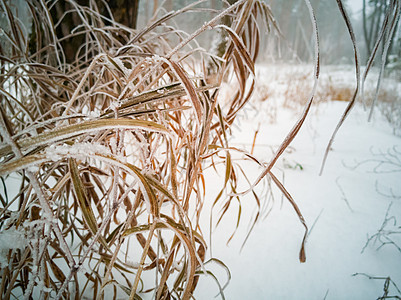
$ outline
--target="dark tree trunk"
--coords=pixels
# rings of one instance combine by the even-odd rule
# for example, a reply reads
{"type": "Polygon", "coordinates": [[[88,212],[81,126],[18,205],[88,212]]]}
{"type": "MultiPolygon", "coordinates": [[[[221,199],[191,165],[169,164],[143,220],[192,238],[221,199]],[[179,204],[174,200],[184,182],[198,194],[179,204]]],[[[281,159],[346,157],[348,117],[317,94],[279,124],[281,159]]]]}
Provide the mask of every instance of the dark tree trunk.
{"type": "Polygon", "coordinates": [[[108,4],[114,17],[116,21],[128,27],[135,29],[137,25],[137,20],[139,4],[139,0],[108,0],[108,4]]]}
{"type": "MultiPolygon", "coordinates": [[[[59,39],[63,38],[71,34],[72,30],[83,23],[80,17],[75,12],[64,14],[66,12],[74,9],[73,5],[65,0],[59,0],[50,10],[51,16],[55,24],[63,17],[62,21],[56,30],[56,34],[59,39]]],[[[135,30],[137,24],[137,20],[139,4],[139,0],[107,0],[106,2],[109,7],[115,21],[135,30]]],[[[84,34],[78,34],[63,40],[61,43],[67,62],[69,63],[74,62],[77,52],[83,44],[85,40],[84,34]]],[[[109,17],[109,11],[105,6],[105,2],[101,0],[94,0],[101,14],[109,17]]],[[[89,0],[77,0],[76,3],[82,6],[89,6],[90,2],[89,0]]],[[[36,39],[36,35],[32,35],[32,39],[36,39]]],[[[31,44],[35,44],[33,40],[31,44]]]]}
{"type": "MultiPolygon", "coordinates": [[[[227,34],[225,30],[221,29],[216,48],[214,49],[215,53],[213,53],[219,57],[223,57],[224,54],[226,50],[227,45],[226,38],[227,34]]],[[[208,75],[213,75],[216,71],[216,67],[214,62],[213,61],[209,61],[207,71],[208,71],[208,75]]],[[[223,17],[222,22],[222,23],[228,27],[231,27],[232,23],[232,18],[228,15],[227,15],[223,17]]],[[[232,5],[239,0],[228,0],[227,2],[231,5],[232,5]]]]}

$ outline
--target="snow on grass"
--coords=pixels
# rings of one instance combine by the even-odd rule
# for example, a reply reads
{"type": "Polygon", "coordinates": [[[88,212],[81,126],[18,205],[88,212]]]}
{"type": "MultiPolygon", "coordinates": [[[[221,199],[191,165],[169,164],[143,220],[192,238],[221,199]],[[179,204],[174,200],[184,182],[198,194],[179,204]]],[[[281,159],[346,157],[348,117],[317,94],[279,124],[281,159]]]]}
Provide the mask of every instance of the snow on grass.
{"type": "MultiPolygon", "coordinates": [[[[273,172],[284,184],[298,205],[309,227],[309,234],[306,245],[306,263],[300,264],[298,256],[304,231],[292,207],[275,187],[269,195],[268,181],[263,181],[256,189],[266,197],[262,214],[241,252],[241,247],[251,226],[249,220],[255,217],[255,199],[249,194],[241,198],[241,215],[240,226],[228,247],[226,242],[235,229],[238,216],[238,202],[233,200],[229,210],[218,227],[214,228],[221,206],[217,205],[213,210],[212,248],[208,250],[208,255],[223,261],[230,270],[232,278],[225,291],[226,299],[375,299],[383,294],[384,279],[370,279],[363,275],[351,276],[360,273],[392,279],[401,288],[401,252],[398,248],[401,244],[401,187],[400,182],[401,139],[393,134],[394,129],[377,109],[372,121],[367,123],[368,113],[361,105],[356,105],[336,137],[322,176],[318,176],[326,145],[348,102],[331,100],[347,100],[355,85],[353,69],[346,65],[323,69],[317,100],[319,104],[314,106],[299,134],[274,167],[273,172]],[[340,91],[332,97],[333,91],[340,91]]],[[[312,82],[313,68],[309,66],[292,67],[284,66],[259,67],[255,99],[245,107],[233,126],[230,144],[235,147],[251,151],[256,129],[258,132],[253,153],[260,161],[268,162],[300,115],[301,101],[309,95],[312,82]]],[[[204,171],[208,187],[201,227],[207,241],[209,241],[209,212],[221,185],[215,182],[224,180],[224,164],[216,166],[222,178],[217,177],[212,167],[204,171]]],[[[211,276],[202,276],[195,294],[197,299],[211,299],[218,294],[218,288],[211,276]]],[[[2,241],[11,239],[10,234],[18,241],[23,241],[21,233],[4,230],[0,236],[0,264],[5,263],[4,254],[13,247],[22,247],[22,243],[8,246],[2,241]]],[[[233,154],[233,159],[242,166],[250,181],[254,181],[263,169],[251,162],[239,162],[233,154]]],[[[226,270],[216,262],[206,264],[224,286],[227,278],[226,270]]],[[[10,198],[14,197],[19,181],[14,173],[6,180],[10,198]]],[[[391,284],[388,294],[401,296],[391,284]]],[[[401,85],[390,87],[398,97],[401,85]]],[[[238,191],[245,191],[249,186],[245,180],[238,191]]],[[[144,299],[151,299],[152,293],[144,294],[144,299]]],[[[15,204],[9,209],[17,209],[15,204]]],[[[3,185],[1,191],[4,196],[3,185]]]]}
{"type": "MultiPolygon", "coordinates": [[[[297,259],[303,235],[303,229],[291,205],[275,191],[274,201],[270,200],[271,211],[264,220],[257,223],[242,251],[239,250],[246,234],[247,226],[246,216],[252,216],[254,201],[250,196],[242,200],[243,219],[241,227],[230,244],[226,245],[227,237],[233,231],[237,217],[237,207],[233,203],[229,214],[213,232],[213,256],[223,260],[231,271],[232,279],[225,291],[226,299],[375,299],[383,295],[384,279],[370,279],[362,275],[351,276],[356,273],[364,273],[372,276],[389,277],[401,288],[401,252],[396,245],[401,246],[401,229],[398,224],[401,220],[401,168],[393,163],[376,166],[390,157],[395,162],[401,159],[401,139],[393,134],[393,129],[378,112],[373,121],[367,122],[368,113],[358,104],[340,130],[331,150],[322,176],[318,175],[326,145],[347,104],[343,101],[328,101],[315,106],[299,134],[272,171],[280,179],[284,179],[284,184],[297,203],[307,222],[310,231],[306,245],[306,263],[302,264],[297,259]],[[396,244],[384,244],[373,237],[367,245],[368,238],[374,236],[383,225],[382,241],[387,242],[386,235],[396,244]],[[388,222],[383,224],[388,209],[388,222]]],[[[272,97],[262,102],[254,102],[246,108],[233,130],[232,145],[250,151],[255,130],[259,129],[254,154],[260,160],[269,161],[273,152],[296,121],[297,113],[292,109],[284,108],[277,105],[282,99],[272,97]],[[274,124],[268,116],[273,110],[276,114],[274,124]]],[[[210,277],[201,279],[197,294],[199,299],[211,299],[218,294],[218,288],[210,277]]],[[[352,70],[342,68],[342,82],[349,87],[353,83],[352,70]]],[[[211,267],[223,285],[226,276],[222,267],[211,267]]],[[[261,169],[253,168],[246,171],[249,177],[256,178],[261,169]]],[[[391,284],[388,295],[401,296],[391,284]]],[[[208,191],[206,199],[214,199],[218,191],[208,191]]],[[[327,84],[328,74],[322,74],[322,85],[327,84]]],[[[272,86],[280,87],[280,80],[277,76],[272,86]]],[[[217,179],[209,176],[209,184],[217,179]]],[[[333,76],[339,77],[340,69],[333,76]]],[[[206,228],[209,220],[204,218],[206,228]]],[[[268,70],[264,68],[263,73],[268,74],[268,70]]],[[[220,209],[214,209],[215,216],[220,209]]],[[[273,90],[276,95],[281,91],[273,90]]]]}
{"type": "Polygon", "coordinates": [[[15,229],[13,226],[12,228],[4,230],[0,232],[0,268],[4,267],[4,266],[8,265],[8,263],[7,256],[10,249],[24,249],[27,245],[28,242],[23,231],[15,229]]]}

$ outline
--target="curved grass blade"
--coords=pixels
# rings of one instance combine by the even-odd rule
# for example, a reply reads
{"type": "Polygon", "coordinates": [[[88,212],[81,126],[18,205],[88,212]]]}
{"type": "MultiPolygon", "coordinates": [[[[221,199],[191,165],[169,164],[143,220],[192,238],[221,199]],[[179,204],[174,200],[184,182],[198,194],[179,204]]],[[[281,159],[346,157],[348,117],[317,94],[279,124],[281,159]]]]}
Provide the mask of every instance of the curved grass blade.
{"type": "Polygon", "coordinates": [[[306,224],[306,222],[298,206],[295,202],[292,197],[282,184],[273,173],[270,172],[269,174],[271,178],[272,178],[274,182],[280,190],[285,196],[292,206],[297,214],[300,221],[304,227],[305,231],[299,255],[299,259],[301,263],[304,263],[306,260],[305,250],[305,246],[306,238],[308,234],[308,228],[306,224]]]}
{"type": "Polygon", "coordinates": [[[351,22],[347,13],[344,8],[341,0],[337,0],[338,6],[348,29],[353,47],[354,52],[355,64],[355,69],[357,84],[355,91],[353,95],[352,99],[347,106],[331,137],[329,142],[326,148],[325,152],[320,171],[320,176],[323,172],[324,166],[333,143],[336,135],[342,125],[349,114],[355,103],[357,95],[359,90],[360,82],[360,76],[359,55],[356,40],[351,22]]]}
{"type": "Polygon", "coordinates": [[[74,192],[78,201],[78,204],[81,209],[84,219],[89,229],[94,236],[98,230],[97,222],[92,209],[91,204],[90,204],[84,187],[80,177],[77,164],[75,159],[69,159],[69,167],[71,178],[73,184],[74,192]]]}
{"type": "MultiPolygon", "coordinates": [[[[139,129],[154,132],[168,134],[169,132],[164,126],[154,122],[146,120],[125,119],[119,118],[121,119],[113,119],[93,120],[87,121],[50,130],[33,137],[23,139],[17,143],[21,150],[25,150],[41,146],[51,145],[51,144],[77,137],[83,134],[104,130],[125,129],[130,130],[135,130],[139,129]]],[[[11,154],[11,146],[7,145],[0,148],[0,157],[11,154]]]]}

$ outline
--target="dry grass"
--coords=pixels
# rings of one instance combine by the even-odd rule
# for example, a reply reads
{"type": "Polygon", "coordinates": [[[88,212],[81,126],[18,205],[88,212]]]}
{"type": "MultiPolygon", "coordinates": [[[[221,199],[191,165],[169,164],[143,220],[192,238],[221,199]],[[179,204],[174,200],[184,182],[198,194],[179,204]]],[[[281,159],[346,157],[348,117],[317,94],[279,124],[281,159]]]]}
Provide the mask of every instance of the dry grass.
{"type": "MultiPolygon", "coordinates": [[[[191,35],[167,26],[165,22],[196,8],[196,3],[179,11],[156,17],[144,29],[132,30],[114,22],[111,16],[101,16],[96,5],[85,7],[73,2],[74,10],[66,12],[81,20],[82,25],[74,29],[70,35],[83,37],[85,41],[77,51],[74,62],[67,63],[63,50],[62,41],[55,33],[62,20],[51,20],[50,8],[43,2],[27,1],[33,18],[33,31],[36,39],[29,38],[7,1],[1,1],[1,10],[7,21],[0,59],[1,144],[0,148],[1,160],[0,173],[4,184],[11,175],[20,182],[16,196],[8,195],[7,190],[1,196],[0,226],[2,239],[17,237],[19,241],[2,246],[1,276],[0,293],[4,299],[14,297],[94,299],[124,297],[139,299],[141,293],[152,293],[156,299],[189,299],[195,290],[200,276],[208,273],[207,264],[212,261],[225,265],[216,260],[206,260],[206,246],[199,223],[206,187],[202,172],[205,161],[225,163],[226,177],[222,190],[228,188],[234,193],[240,176],[234,171],[227,139],[227,132],[237,113],[248,101],[254,89],[254,65],[258,52],[260,19],[267,25],[266,31],[275,26],[269,8],[260,1],[241,1],[221,11],[191,35]],[[205,70],[211,55],[197,45],[196,40],[203,32],[218,28],[227,31],[228,45],[222,58],[215,57],[217,72],[210,77],[205,70]],[[219,87],[227,77],[235,89],[231,98],[224,100],[224,107],[220,105],[219,87]],[[232,26],[219,25],[224,15],[232,19],[232,26]]],[[[285,192],[280,182],[271,174],[275,183],[285,192]]],[[[214,202],[230,201],[219,196],[214,202]]]]}
{"type": "MultiPolygon", "coordinates": [[[[1,195],[0,225],[0,239],[9,243],[0,247],[1,269],[0,294],[2,298],[75,298],[108,299],[120,297],[139,299],[142,293],[151,293],[155,299],[188,299],[192,297],[200,276],[207,274],[214,276],[207,268],[209,263],[225,264],[214,258],[206,258],[207,244],[200,226],[200,216],[206,200],[203,173],[205,165],[225,164],[225,180],[213,204],[228,208],[233,199],[240,201],[243,194],[253,193],[258,210],[252,224],[257,222],[264,204],[253,189],[262,179],[276,185],[290,202],[305,229],[299,260],[305,262],[304,244],[308,229],[298,206],[272,171],[274,165],[301,128],[312,104],[319,74],[318,33],[311,4],[306,1],[314,27],[315,49],[315,67],[311,87],[304,87],[306,103],[299,119],[268,163],[260,162],[249,153],[243,153],[247,158],[264,169],[255,182],[250,183],[245,172],[238,172],[231,154],[240,150],[230,147],[227,136],[238,112],[246,105],[255,89],[255,61],[258,55],[261,30],[277,30],[269,7],[259,0],[239,0],[234,5],[213,13],[214,17],[192,33],[185,33],[165,23],[189,11],[196,12],[200,0],[181,10],[155,16],[147,26],[138,30],[127,28],[114,21],[112,15],[103,16],[93,0],[88,8],[70,0],[74,8],[65,13],[79,19],[82,25],[61,38],[55,33],[63,20],[52,20],[50,10],[43,1],[31,0],[27,2],[33,18],[34,39],[30,38],[7,1],[1,0],[1,12],[6,21],[0,52],[0,125],[1,133],[0,156],[0,174],[5,190],[1,195]],[[217,57],[201,48],[197,40],[205,31],[225,30],[227,34],[227,47],[222,57],[217,57]],[[63,40],[76,36],[83,38],[83,47],[76,49],[75,61],[67,62],[63,49],[63,40]],[[18,181],[17,195],[7,194],[7,185],[11,180],[18,181]],[[249,189],[243,193],[236,190],[240,180],[249,181],[249,189]],[[219,94],[222,84],[232,86],[229,98],[219,94]],[[216,66],[216,73],[209,75],[207,69],[212,61],[216,66]],[[230,27],[221,21],[225,17],[231,18],[230,27]]],[[[223,209],[218,217],[220,221],[228,209],[223,209]]]]}
{"type": "MultiPolygon", "coordinates": [[[[280,107],[288,108],[298,112],[306,105],[313,83],[310,79],[313,75],[311,65],[293,65],[281,64],[269,69],[269,74],[264,69],[257,77],[264,80],[257,80],[255,98],[256,101],[271,101],[274,99],[281,99],[279,103],[280,107]]],[[[317,88],[314,97],[314,104],[330,101],[351,101],[355,89],[355,83],[340,79],[344,74],[340,71],[335,72],[328,70],[321,74],[317,88]]]]}
{"type": "MultiPolygon", "coordinates": [[[[269,120],[275,123],[277,110],[282,107],[290,109],[295,113],[299,113],[307,103],[308,96],[312,87],[310,79],[311,75],[311,66],[307,65],[285,65],[287,64],[260,69],[260,75],[257,71],[257,77],[254,96],[255,101],[270,102],[268,113],[269,120]]],[[[325,66],[325,71],[321,74],[314,101],[317,113],[319,110],[319,104],[329,101],[342,101],[347,102],[351,101],[355,91],[355,82],[348,76],[352,71],[349,66],[325,66]]],[[[377,94],[375,113],[383,115],[392,127],[394,134],[400,135],[401,129],[401,101],[400,86],[396,78],[387,77],[382,79],[382,83],[379,91],[377,94]]],[[[376,95],[376,82],[378,74],[378,69],[373,69],[372,76],[367,79],[364,90],[364,94],[359,93],[357,99],[358,103],[368,108],[373,107],[376,95]]]]}

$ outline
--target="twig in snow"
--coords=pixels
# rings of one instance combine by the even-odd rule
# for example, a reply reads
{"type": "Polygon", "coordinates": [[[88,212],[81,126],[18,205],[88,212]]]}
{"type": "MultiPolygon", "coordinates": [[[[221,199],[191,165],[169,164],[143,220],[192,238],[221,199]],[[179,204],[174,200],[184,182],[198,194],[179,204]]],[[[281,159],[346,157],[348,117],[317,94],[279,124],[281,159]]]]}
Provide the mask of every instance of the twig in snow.
{"type": "Polygon", "coordinates": [[[401,246],[389,236],[397,235],[401,234],[401,226],[396,227],[396,220],[395,216],[388,216],[391,208],[392,204],[391,202],[386,212],[385,217],[379,230],[373,235],[369,237],[361,252],[362,254],[371,242],[374,244],[377,242],[381,243],[376,250],[380,249],[384,246],[389,244],[392,245],[401,253],[401,246]],[[393,223],[394,229],[386,229],[391,222],[393,223]]]}
{"type": "Polygon", "coordinates": [[[342,199],[344,200],[351,212],[354,212],[351,206],[350,205],[348,200],[342,187],[339,182],[340,177],[337,177],[335,183],[336,181],[336,184],[340,191],[342,195],[342,199]]]}
{"type": "Polygon", "coordinates": [[[401,292],[400,290],[393,280],[388,276],[389,277],[372,276],[365,273],[355,273],[351,276],[356,276],[361,275],[366,277],[371,280],[384,280],[383,293],[383,295],[382,296],[377,298],[377,300],[386,299],[401,299],[401,292]],[[390,283],[392,284],[398,293],[400,295],[397,295],[389,296],[389,291],[390,283]]]}

